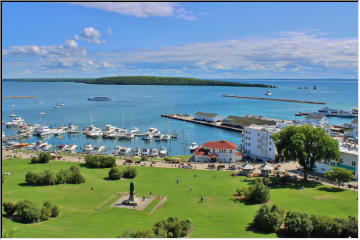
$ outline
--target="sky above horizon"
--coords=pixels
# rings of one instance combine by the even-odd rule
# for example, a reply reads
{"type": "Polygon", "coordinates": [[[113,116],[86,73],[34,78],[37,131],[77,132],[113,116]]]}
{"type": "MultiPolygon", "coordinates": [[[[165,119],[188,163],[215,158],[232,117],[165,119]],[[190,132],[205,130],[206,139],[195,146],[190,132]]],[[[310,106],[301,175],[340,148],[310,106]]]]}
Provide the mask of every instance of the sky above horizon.
{"type": "Polygon", "coordinates": [[[169,2],[78,2],[74,3],[12,2],[2,2],[2,40],[3,78],[80,77],[98,77],[124,75],[176,76],[183,77],[216,78],[357,78],[357,64],[358,20],[357,2],[269,2],[229,2],[225,3],[169,2]]]}

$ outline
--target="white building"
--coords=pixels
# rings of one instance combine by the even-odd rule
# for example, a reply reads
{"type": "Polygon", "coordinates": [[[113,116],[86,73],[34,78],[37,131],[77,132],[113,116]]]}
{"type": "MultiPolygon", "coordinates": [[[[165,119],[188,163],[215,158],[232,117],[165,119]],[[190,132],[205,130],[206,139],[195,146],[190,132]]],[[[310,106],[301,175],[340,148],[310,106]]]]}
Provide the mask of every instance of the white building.
{"type": "Polygon", "coordinates": [[[334,167],[339,167],[347,169],[354,171],[355,179],[358,179],[358,150],[356,149],[349,149],[341,148],[340,151],[340,159],[337,163],[334,159],[328,162],[323,161],[315,163],[315,171],[319,173],[325,173],[325,172],[330,170],[334,167]]]}
{"type": "Polygon", "coordinates": [[[196,113],[195,114],[195,120],[198,120],[210,122],[214,122],[221,121],[222,119],[220,115],[218,114],[210,113],[198,112],[196,113]]]}
{"type": "Polygon", "coordinates": [[[321,126],[319,127],[327,125],[328,121],[327,122],[327,117],[323,115],[319,114],[310,114],[305,117],[305,121],[303,121],[307,124],[309,124],[316,127],[321,126]]]}
{"type": "Polygon", "coordinates": [[[271,138],[272,134],[277,132],[281,129],[274,126],[262,126],[253,124],[248,127],[244,128],[243,135],[243,155],[255,160],[258,159],[265,161],[270,160],[274,160],[276,153],[276,148],[273,139],[271,138]]]}
{"type": "Polygon", "coordinates": [[[351,126],[352,130],[351,135],[353,138],[358,139],[358,118],[357,118],[353,120],[352,119],[351,126]]]}
{"type": "Polygon", "coordinates": [[[242,155],[237,149],[237,145],[234,143],[225,140],[221,140],[219,141],[211,141],[203,144],[195,150],[191,160],[195,162],[237,162],[242,160],[242,155]]]}

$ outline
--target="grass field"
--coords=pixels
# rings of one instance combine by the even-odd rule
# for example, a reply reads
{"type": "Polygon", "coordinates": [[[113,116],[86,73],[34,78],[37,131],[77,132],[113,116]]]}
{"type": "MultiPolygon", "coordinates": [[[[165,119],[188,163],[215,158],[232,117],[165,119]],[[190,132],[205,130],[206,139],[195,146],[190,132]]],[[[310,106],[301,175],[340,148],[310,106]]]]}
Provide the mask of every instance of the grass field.
{"type": "MultiPolygon", "coordinates": [[[[155,202],[151,204],[143,211],[115,208],[109,207],[118,197],[110,197],[116,193],[128,191],[130,180],[110,181],[105,180],[109,169],[88,169],[81,166],[81,172],[85,178],[86,182],[80,185],[30,186],[23,186],[25,173],[30,170],[37,172],[50,168],[54,172],[79,163],[59,162],[51,162],[47,164],[28,164],[31,160],[17,159],[3,160],[3,171],[11,171],[11,176],[5,176],[5,182],[3,186],[3,201],[16,201],[26,199],[33,201],[40,205],[47,199],[60,207],[60,217],[38,224],[20,224],[3,217],[3,227],[8,231],[14,230],[16,237],[85,237],[116,237],[126,230],[151,229],[154,223],[170,216],[175,216],[181,219],[189,218],[192,222],[194,229],[190,237],[276,237],[276,234],[261,234],[245,230],[252,220],[260,205],[246,205],[240,202],[234,201],[233,193],[237,187],[245,186],[247,183],[242,182],[243,177],[231,177],[230,172],[181,169],[174,169],[138,167],[138,177],[132,180],[135,184],[135,191],[137,196],[148,195],[150,191],[157,195],[168,196],[165,204],[149,216],[148,214],[156,204],[155,202]],[[202,203],[198,203],[201,196],[206,200],[202,203]],[[176,184],[176,178],[180,178],[180,183],[176,184]],[[95,209],[107,200],[99,209],[95,209]],[[189,191],[190,184],[194,190],[189,191]],[[95,186],[95,190],[90,189],[95,186]]],[[[330,187],[319,186],[302,190],[287,188],[271,189],[271,201],[284,209],[334,217],[357,216],[357,192],[351,191],[333,192],[330,187]]]]}

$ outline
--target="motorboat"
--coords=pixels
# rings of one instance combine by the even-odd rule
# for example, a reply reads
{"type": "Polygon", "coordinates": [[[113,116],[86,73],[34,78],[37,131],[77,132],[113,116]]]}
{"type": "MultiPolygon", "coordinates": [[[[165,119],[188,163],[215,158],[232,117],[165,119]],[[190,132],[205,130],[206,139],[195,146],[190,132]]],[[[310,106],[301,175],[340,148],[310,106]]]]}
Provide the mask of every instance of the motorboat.
{"type": "Polygon", "coordinates": [[[63,151],[67,150],[68,146],[69,145],[60,144],[62,145],[58,145],[57,147],[59,151],[63,151]]]}
{"type": "Polygon", "coordinates": [[[144,155],[149,155],[149,153],[150,153],[148,148],[143,148],[141,151],[141,155],[146,156],[144,155]]]}
{"type": "Polygon", "coordinates": [[[94,97],[90,97],[89,96],[88,101],[111,101],[111,98],[107,96],[96,96],[94,97]]]}
{"type": "Polygon", "coordinates": [[[68,147],[64,150],[66,151],[75,152],[78,146],[74,144],[75,145],[68,145],[68,147]]]}
{"type": "Polygon", "coordinates": [[[88,146],[87,144],[83,150],[85,152],[90,152],[94,150],[94,146],[92,144],[88,144],[88,146]]]}
{"type": "Polygon", "coordinates": [[[159,156],[163,157],[167,155],[167,152],[166,148],[162,147],[161,147],[159,152],[159,156]]]}
{"type": "Polygon", "coordinates": [[[158,149],[154,148],[151,150],[151,152],[150,156],[153,157],[158,157],[159,153],[158,149]]]}
{"type": "Polygon", "coordinates": [[[269,90],[265,92],[265,95],[269,95],[268,96],[272,95],[272,92],[269,90]]]}
{"type": "Polygon", "coordinates": [[[117,155],[115,154],[119,154],[120,150],[124,147],[120,146],[115,146],[113,153],[113,154],[117,155]]]}
{"type": "Polygon", "coordinates": [[[131,133],[135,134],[139,132],[139,129],[136,127],[134,127],[131,131],[131,133]]]}
{"type": "Polygon", "coordinates": [[[12,118],[16,117],[17,115],[15,113],[11,113],[9,116],[12,118]]]}
{"type": "Polygon", "coordinates": [[[146,140],[148,141],[152,139],[153,135],[150,133],[146,133],[144,137],[141,139],[146,140]]]}
{"type": "Polygon", "coordinates": [[[164,135],[157,135],[153,136],[154,140],[157,141],[161,141],[164,135]]]}
{"type": "Polygon", "coordinates": [[[104,133],[100,130],[95,130],[88,132],[86,135],[86,136],[95,138],[98,137],[102,136],[103,134],[104,133]]]}
{"type": "Polygon", "coordinates": [[[162,141],[163,140],[167,141],[171,139],[171,135],[167,134],[163,135],[162,141]]]}
{"type": "Polygon", "coordinates": [[[134,157],[135,156],[137,156],[141,155],[141,150],[137,148],[135,148],[133,152],[134,157]]]}
{"type": "Polygon", "coordinates": [[[43,112],[39,112],[39,115],[45,115],[47,113],[43,112]]]}
{"type": "Polygon", "coordinates": [[[7,122],[5,122],[5,126],[10,127],[17,127],[26,125],[26,122],[21,117],[17,117],[15,118],[11,121],[7,122]]]}
{"type": "Polygon", "coordinates": [[[127,155],[131,154],[131,148],[125,147],[124,147],[120,149],[119,154],[122,155],[127,155]]]}
{"type": "Polygon", "coordinates": [[[195,142],[193,142],[189,147],[189,149],[191,152],[194,151],[199,147],[197,143],[195,142]]]}
{"type": "Polygon", "coordinates": [[[94,146],[94,151],[98,153],[104,152],[106,149],[106,147],[102,145],[101,146],[95,147],[94,146]]]}

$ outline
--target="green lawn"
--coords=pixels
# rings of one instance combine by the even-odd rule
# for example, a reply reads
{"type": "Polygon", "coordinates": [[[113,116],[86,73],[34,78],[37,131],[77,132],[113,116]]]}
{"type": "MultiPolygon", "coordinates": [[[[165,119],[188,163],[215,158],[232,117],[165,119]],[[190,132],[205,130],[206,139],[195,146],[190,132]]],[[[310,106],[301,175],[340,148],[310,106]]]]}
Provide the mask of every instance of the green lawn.
{"type": "MultiPolygon", "coordinates": [[[[3,201],[16,201],[26,199],[33,201],[40,205],[47,199],[60,207],[60,217],[38,224],[20,224],[3,217],[3,227],[8,231],[14,230],[16,237],[30,238],[35,237],[90,237],[116,237],[126,230],[151,229],[154,223],[170,216],[175,216],[181,219],[188,218],[193,222],[194,230],[190,237],[275,237],[275,234],[261,234],[246,230],[260,205],[248,205],[234,201],[232,195],[238,186],[246,186],[241,177],[231,177],[230,172],[181,169],[167,169],[143,167],[138,167],[138,176],[134,181],[137,196],[148,195],[150,191],[158,195],[167,196],[167,202],[150,216],[148,215],[155,202],[143,211],[114,208],[109,207],[117,198],[111,196],[117,192],[128,192],[130,180],[108,181],[104,179],[107,175],[109,169],[88,169],[81,166],[81,171],[85,178],[86,183],[78,185],[62,185],[33,187],[18,185],[24,182],[24,174],[30,170],[37,172],[47,169],[57,171],[79,163],[59,162],[51,162],[47,164],[27,164],[31,160],[15,159],[3,160],[3,171],[10,171],[11,175],[6,177],[3,186],[3,201]],[[200,195],[205,197],[204,203],[199,203],[200,195]],[[96,208],[111,197],[97,212],[96,208]],[[176,184],[176,178],[180,178],[180,183],[176,184]],[[191,184],[193,191],[188,191],[191,184]],[[90,190],[93,186],[97,190],[90,190]],[[215,173],[216,179],[212,178],[215,173]],[[192,176],[197,173],[197,177],[192,176]]],[[[319,186],[315,188],[306,188],[302,190],[283,188],[271,189],[271,201],[286,210],[294,210],[311,214],[325,215],[333,217],[346,217],[350,215],[357,216],[357,192],[351,191],[334,192],[324,191],[330,188],[319,186]]]]}

